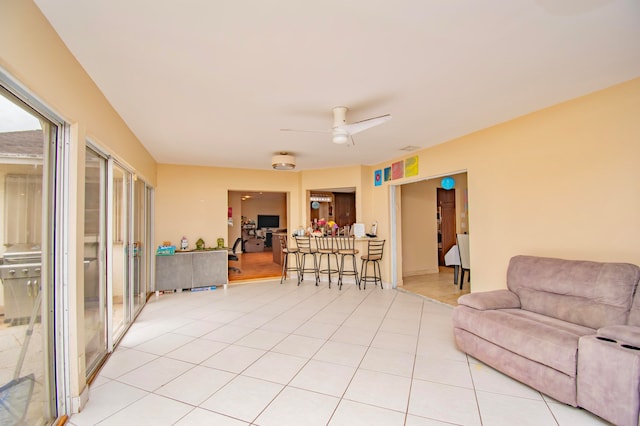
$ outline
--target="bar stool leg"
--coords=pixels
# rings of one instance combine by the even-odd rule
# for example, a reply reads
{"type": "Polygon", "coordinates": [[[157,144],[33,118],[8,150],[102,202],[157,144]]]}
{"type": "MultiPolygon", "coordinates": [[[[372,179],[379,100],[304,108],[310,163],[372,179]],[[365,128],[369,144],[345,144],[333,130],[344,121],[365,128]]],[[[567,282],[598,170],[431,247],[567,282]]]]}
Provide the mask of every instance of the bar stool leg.
{"type": "Polygon", "coordinates": [[[340,271],[339,267],[338,254],[334,252],[324,252],[320,253],[320,257],[318,263],[318,270],[319,274],[327,274],[329,282],[329,288],[331,288],[331,276],[333,272],[334,276],[338,272],[339,282],[340,285],[340,271]],[[322,260],[325,255],[327,260],[327,265],[326,269],[322,269],[322,260]],[[331,255],[334,255],[336,268],[331,268],[331,255]]]}
{"type": "Polygon", "coordinates": [[[352,256],[351,254],[352,259],[354,275],[355,276],[356,284],[358,285],[358,289],[361,290],[361,279],[359,279],[357,270],[356,257],[354,253],[352,256]]]}
{"type": "Polygon", "coordinates": [[[344,265],[345,257],[350,256],[352,259],[352,271],[348,271],[351,276],[352,274],[355,278],[356,284],[359,290],[361,289],[360,285],[360,281],[358,277],[358,272],[356,262],[355,254],[341,254],[341,260],[339,270],[339,279],[338,284],[340,291],[342,287],[344,272],[345,274],[344,265]]]}
{"type": "Polygon", "coordinates": [[[298,275],[298,286],[300,285],[304,278],[304,274],[306,261],[306,253],[302,253],[301,251],[300,256],[301,263],[300,266],[300,272],[298,275]]]}
{"type": "Polygon", "coordinates": [[[285,252],[283,258],[283,265],[282,269],[281,278],[280,284],[283,284],[283,279],[286,279],[288,263],[288,253],[285,252]]]}
{"type": "Polygon", "coordinates": [[[383,286],[381,276],[381,270],[380,265],[378,260],[369,260],[363,259],[363,261],[361,269],[361,273],[360,282],[364,282],[363,289],[366,289],[366,281],[373,281],[376,286],[379,280],[380,284],[380,288],[383,289],[383,286]],[[373,276],[368,275],[369,262],[373,263],[372,267],[373,269],[373,276]]]}
{"type": "Polygon", "coordinates": [[[317,258],[315,254],[312,254],[313,259],[314,263],[314,269],[315,279],[316,283],[315,284],[317,287],[319,284],[319,266],[317,262],[317,258]]]}
{"type": "Polygon", "coordinates": [[[363,284],[362,288],[366,290],[366,285],[367,279],[366,281],[366,276],[368,261],[363,259],[361,266],[360,276],[360,280],[363,284]]]}
{"type": "Polygon", "coordinates": [[[280,283],[283,284],[283,279],[286,280],[288,275],[288,271],[296,271],[298,279],[300,275],[300,263],[297,252],[285,252],[283,259],[283,265],[281,279],[280,283]],[[289,267],[288,263],[289,261],[289,255],[293,255],[296,263],[296,267],[289,267]]]}
{"type": "Polygon", "coordinates": [[[304,272],[312,270],[311,268],[306,268],[306,256],[308,255],[312,256],[314,265],[313,270],[317,287],[319,284],[319,275],[318,268],[317,259],[314,253],[301,252],[301,259],[300,272],[298,276],[298,286],[304,279],[304,272]]]}

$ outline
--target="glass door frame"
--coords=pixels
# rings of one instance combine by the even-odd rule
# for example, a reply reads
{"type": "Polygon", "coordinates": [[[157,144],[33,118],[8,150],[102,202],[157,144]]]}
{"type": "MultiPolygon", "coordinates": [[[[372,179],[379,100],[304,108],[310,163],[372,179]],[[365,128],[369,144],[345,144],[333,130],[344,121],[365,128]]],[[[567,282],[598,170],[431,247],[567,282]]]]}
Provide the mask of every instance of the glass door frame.
{"type": "Polygon", "coordinates": [[[105,278],[107,307],[106,311],[107,337],[107,354],[112,352],[146,302],[146,296],[151,290],[151,285],[153,278],[152,234],[153,230],[153,188],[143,181],[144,185],[144,194],[140,200],[144,209],[143,224],[144,242],[144,265],[146,276],[146,285],[144,298],[140,304],[136,306],[134,290],[134,253],[133,240],[135,228],[134,206],[135,196],[135,182],[140,180],[128,165],[108,153],[90,140],[86,140],[86,146],[106,160],[106,215],[105,219],[106,225],[105,249],[106,253],[105,278]],[[123,287],[123,320],[122,325],[118,330],[114,330],[114,306],[113,302],[114,288],[114,253],[113,242],[116,231],[114,227],[114,171],[116,167],[123,172],[128,188],[123,196],[123,200],[127,205],[121,220],[126,222],[126,227],[121,229],[124,233],[122,242],[123,252],[127,255],[122,259],[126,264],[123,287]]]}
{"type": "Polygon", "coordinates": [[[0,67],[0,95],[19,101],[28,112],[45,120],[51,125],[48,141],[43,141],[43,189],[41,289],[42,294],[41,319],[46,339],[43,347],[44,357],[44,388],[47,395],[46,415],[54,418],[71,411],[72,406],[70,374],[70,314],[71,310],[69,292],[70,275],[69,260],[70,243],[68,235],[70,228],[70,142],[71,138],[69,125],[42,102],[31,94],[16,80],[7,74],[0,67]]]}
{"type": "Polygon", "coordinates": [[[107,318],[108,328],[107,339],[109,352],[113,351],[118,342],[125,334],[132,321],[132,310],[133,306],[132,295],[132,267],[131,246],[132,224],[132,190],[133,172],[121,162],[109,155],[108,160],[107,195],[107,299],[107,318]],[[114,290],[114,238],[116,230],[114,228],[114,171],[116,167],[123,171],[123,185],[125,181],[126,194],[122,193],[123,201],[127,204],[120,220],[126,221],[126,227],[121,229],[124,233],[122,241],[122,251],[127,254],[123,259],[125,272],[122,276],[124,281],[122,294],[123,302],[122,324],[116,331],[114,323],[114,306],[113,302],[114,290]]]}
{"type": "MultiPolygon", "coordinates": [[[[88,139],[85,144],[85,171],[86,165],[87,151],[91,151],[101,162],[99,189],[101,203],[100,204],[101,210],[98,214],[98,230],[100,237],[98,243],[97,261],[98,263],[98,278],[99,310],[104,308],[104,316],[102,319],[104,322],[104,349],[99,351],[97,358],[90,363],[85,365],[85,373],[86,377],[91,377],[101,364],[107,355],[111,350],[108,341],[108,334],[109,332],[107,320],[108,301],[107,296],[107,275],[108,277],[107,268],[107,215],[108,201],[107,197],[108,167],[108,159],[100,149],[88,139]]],[[[86,322],[85,324],[85,361],[86,359],[86,340],[92,336],[86,336],[86,322]]],[[[86,304],[83,314],[86,321],[86,304]]],[[[86,302],[86,287],[87,283],[85,281],[85,304],[86,302]]],[[[85,173],[85,190],[87,177],[85,173]]],[[[85,191],[85,208],[87,195],[85,191]]]]}
{"type": "Polygon", "coordinates": [[[151,234],[152,216],[150,216],[151,204],[152,203],[151,196],[152,190],[150,186],[143,180],[134,175],[133,180],[132,197],[131,201],[132,211],[131,231],[132,239],[130,254],[132,267],[131,272],[132,294],[132,320],[137,316],[144,306],[146,302],[146,298],[150,291],[151,254],[150,250],[152,241],[151,234]],[[136,291],[136,274],[139,273],[137,285],[137,294],[136,291]],[[138,264],[136,267],[136,260],[138,260],[138,264]]]}

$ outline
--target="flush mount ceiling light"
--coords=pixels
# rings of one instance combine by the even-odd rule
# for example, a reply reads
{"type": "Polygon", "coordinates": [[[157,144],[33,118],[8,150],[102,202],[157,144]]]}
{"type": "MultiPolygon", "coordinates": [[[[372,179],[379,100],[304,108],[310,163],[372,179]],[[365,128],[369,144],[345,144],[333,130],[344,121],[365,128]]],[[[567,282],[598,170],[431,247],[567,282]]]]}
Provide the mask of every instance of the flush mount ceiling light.
{"type": "Polygon", "coordinates": [[[283,152],[278,155],[274,155],[272,158],[272,165],[273,169],[278,170],[290,170],[294,169],[296,164],[294,156],[286,153],[287,152],[283,152]]]}

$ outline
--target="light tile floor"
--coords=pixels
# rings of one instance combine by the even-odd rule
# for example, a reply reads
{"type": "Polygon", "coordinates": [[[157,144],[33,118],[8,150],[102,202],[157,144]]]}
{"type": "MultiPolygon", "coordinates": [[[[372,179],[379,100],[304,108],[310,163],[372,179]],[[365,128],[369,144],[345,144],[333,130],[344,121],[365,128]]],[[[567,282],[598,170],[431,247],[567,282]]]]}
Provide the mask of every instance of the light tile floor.
{"type": "Polygon", "coordinates": [[[459,297],[470,292],[471,283],[467,282],[467,274],[462,291],[454,281],[454,271],[452,267],[447,267],[441,266],[438,273],[403,277],[403,284],[402,289],[425,296],[426,297],[453,306],[457,306],[457,301],[459,297]]]}
{"type": "Polygon", "coordinates": [[[585,411],[561,404],[469,357],[456,349],[452,336],[451,307],[405,291],[383,290],[372,286],[360,291],[352,285],[329,289],[324,282],[318,287],[308,280],[298,287],[294,279],[281,284],[277,281],[235,285],[204,292],[186,292],[152,297],[90,387],[90,400],[81,413],[71,416],[70,425],[279,425],[477,425],[600,425],[606,423],[585,411]]]}

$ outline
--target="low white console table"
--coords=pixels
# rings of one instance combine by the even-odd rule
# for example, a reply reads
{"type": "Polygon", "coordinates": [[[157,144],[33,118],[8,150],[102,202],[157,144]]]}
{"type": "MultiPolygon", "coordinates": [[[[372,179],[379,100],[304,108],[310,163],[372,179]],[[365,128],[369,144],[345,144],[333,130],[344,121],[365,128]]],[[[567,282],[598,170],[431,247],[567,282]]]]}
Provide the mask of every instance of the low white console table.
{"type": "Polygon", "coordinates": [[[202,287],[223,285],[228,283],[228,251],[226,250],[214,250],[200,251],[178,252],[174,255],[170,256],[156,256],[155,290],[161,291],[164,290],[187,289],[202,287]]]}

